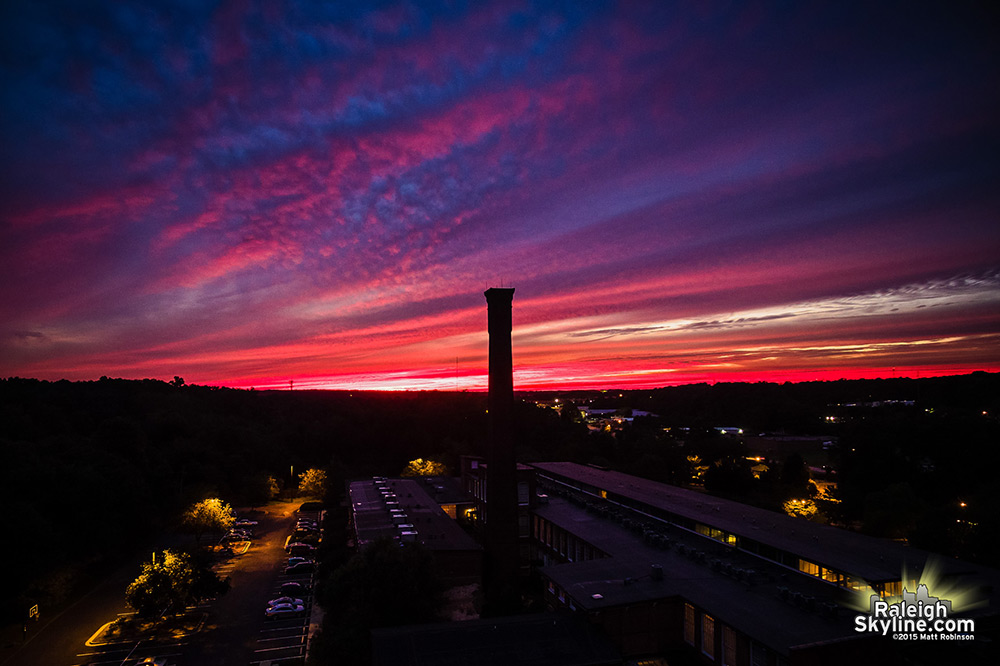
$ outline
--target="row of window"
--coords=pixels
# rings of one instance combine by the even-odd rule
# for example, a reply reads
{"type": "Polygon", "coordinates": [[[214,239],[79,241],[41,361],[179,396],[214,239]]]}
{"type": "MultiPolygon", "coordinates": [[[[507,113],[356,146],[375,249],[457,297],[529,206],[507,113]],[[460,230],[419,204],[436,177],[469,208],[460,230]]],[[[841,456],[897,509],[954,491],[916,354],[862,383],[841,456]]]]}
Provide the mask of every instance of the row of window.
{"type": "MultiPolygon", "coordinates": [[[[691,603],[684,603],[684,641],[689,645],[699,650],[707,658],[724,666],[736,666],[738,662],[738,643],[737,632],[730,626],[720,623],[710,614],[698,611],[691,603]]],[[[770,649],[754,641],[748,641],[751,666],[785,666],[785,661],[770,649]]]]}
{"type": "Polygon", "coordinates": [[[586,561],[607,557],[606,553],[558,526],[543,518],[533,514],[533,529],[532,534],[537,542],[546,546],[565,560],[569,562],[586,561]]]}
{"type": "MultiPolygon", "coordinates": [[[[700,636],[696,636],[697,622],[697,611],[693,605],[685,603],[684,610],[684,641],[694,647],[698,647],[705,656],[712,660],[716,660],[716,622],[713,616],[702,612],[700,619],[700,636]]],[[[731,627],[723,624],[721,638],[720,663],[724,666],[735,666],[737,658],[736,633],[731,627]]]]}
{"type": "Polygon", "coordinates": [[[737,541],[736,535],[697,522],[662,508],[647,504],[643,502],[582,483],[553,478],[539,474],[539,481],[585,494],[595,498],[600,498],[635,512],[640,515],[701,534],[730,545],[736,545],[737,541]]]}
{"type": "Polygon", "coordinates": [[[735,546],[737,543],[737,538],[735,534],[729,533],[719,529],[699,523],[696,527],[695,531],[700,534],[721,542],[728,545],[735,546]]]}
{"type": "MultiPolygon", "coordinates": [[[[470,480],[466,482],[466,490],[476,498],[485,502],[487,495],[487,480],[485,476],[473,476],[470,480]]],[[[517,500],[519,505],[524,506],[529,505],[530,495],[530,484],[526,481],[519,481],[517,484],[517,500]]]]}
{"type": "MultiPolygon", "coordinates": [[[[842,587],[867,594],[876,593],[883,597],[891,597],[901,595],[903,588],[903,581],[892,581],[871,585],[859,577],[853,577],[806,560],[799,558],[798,563],[798,571],[820,578],[823,580],[842,587]]],[[[915,589],[917,581],[910,581],[909,589],[915,589]]]]}

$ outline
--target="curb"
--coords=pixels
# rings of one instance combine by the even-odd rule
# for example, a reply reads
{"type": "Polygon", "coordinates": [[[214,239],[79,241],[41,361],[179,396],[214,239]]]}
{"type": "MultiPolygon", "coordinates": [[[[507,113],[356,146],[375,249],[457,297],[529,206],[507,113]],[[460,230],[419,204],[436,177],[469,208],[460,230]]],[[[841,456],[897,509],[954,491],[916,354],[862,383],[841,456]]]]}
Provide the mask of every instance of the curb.
{"type": "MultiPolygon", "coordinates": [[[[143,640],[143,638],[138,638],[112,642],[108,641],[103,642],[99,642],[101,637],[108,629],[114,621],[109,621],[100,627],[84,644],[88,647],[99,647],[121,643],[127,643],[133,640],[143,640]]],[[[200,633],[208,619],[208,613],[203,612],[197,626],[191,632],[180,635],[180,639],[200,633]]]]}
{"type": "Polygon", "coordinates": [[[114,621],[109,621],[100,627],[84,644],[88,647],[98,647],[110,644],[106,642],[96,642],[99,637],[107,631],[107,630],[114,621]]]}

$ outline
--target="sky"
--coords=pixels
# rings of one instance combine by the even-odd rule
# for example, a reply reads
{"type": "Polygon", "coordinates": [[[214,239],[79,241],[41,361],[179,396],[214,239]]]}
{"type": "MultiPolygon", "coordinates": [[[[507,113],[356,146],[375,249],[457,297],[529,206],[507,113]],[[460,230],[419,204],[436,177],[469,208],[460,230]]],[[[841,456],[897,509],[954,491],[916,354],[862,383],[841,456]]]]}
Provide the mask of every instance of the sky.
{"type": "Polygon", "coordinates": [[[0,375],[73,380],[182,377],[189,383],[258,388],[484,389],[487,382],[486,288],[513,287],[514,388],[643,388],[695,382],[804,380],[1000,372],[1000,60],[991,3],[851,2],[321,2],[316,1],[6,2],[0,12],[0,170],[0,375]]]}

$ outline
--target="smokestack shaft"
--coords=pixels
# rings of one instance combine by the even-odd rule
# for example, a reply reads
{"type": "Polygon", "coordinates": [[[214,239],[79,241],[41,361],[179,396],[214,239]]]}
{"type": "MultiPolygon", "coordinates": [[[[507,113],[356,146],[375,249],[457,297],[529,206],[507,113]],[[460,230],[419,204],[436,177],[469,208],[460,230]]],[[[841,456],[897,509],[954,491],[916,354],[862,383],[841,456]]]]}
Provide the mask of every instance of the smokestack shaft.
{"type": "Polygon", "coordinates": [[[485,293],[488,305],[489,355],[489,448],[487,457],[486,528],[487,563],[487,603],[495,609],[502,609],[516,603],[517,595],[518,551],[518,523],[517,482],[512,430],[513,410],[512,353],[511,335],[512,329],[512,302],[514,289],[490,288],[485,293]]]}

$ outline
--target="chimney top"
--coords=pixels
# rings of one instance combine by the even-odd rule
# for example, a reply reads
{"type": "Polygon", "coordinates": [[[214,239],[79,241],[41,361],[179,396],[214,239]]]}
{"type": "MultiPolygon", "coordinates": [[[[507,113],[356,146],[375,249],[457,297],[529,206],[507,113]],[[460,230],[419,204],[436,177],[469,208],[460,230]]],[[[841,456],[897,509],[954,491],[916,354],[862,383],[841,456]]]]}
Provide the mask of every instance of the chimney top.
{"type": "Polygon", "coordinates": [[[484,294],[488,301],[505,298],[509,301],[512,301],[515,290],[514,288],[507,288],[489,287],[484,293],[484,294]]]}

